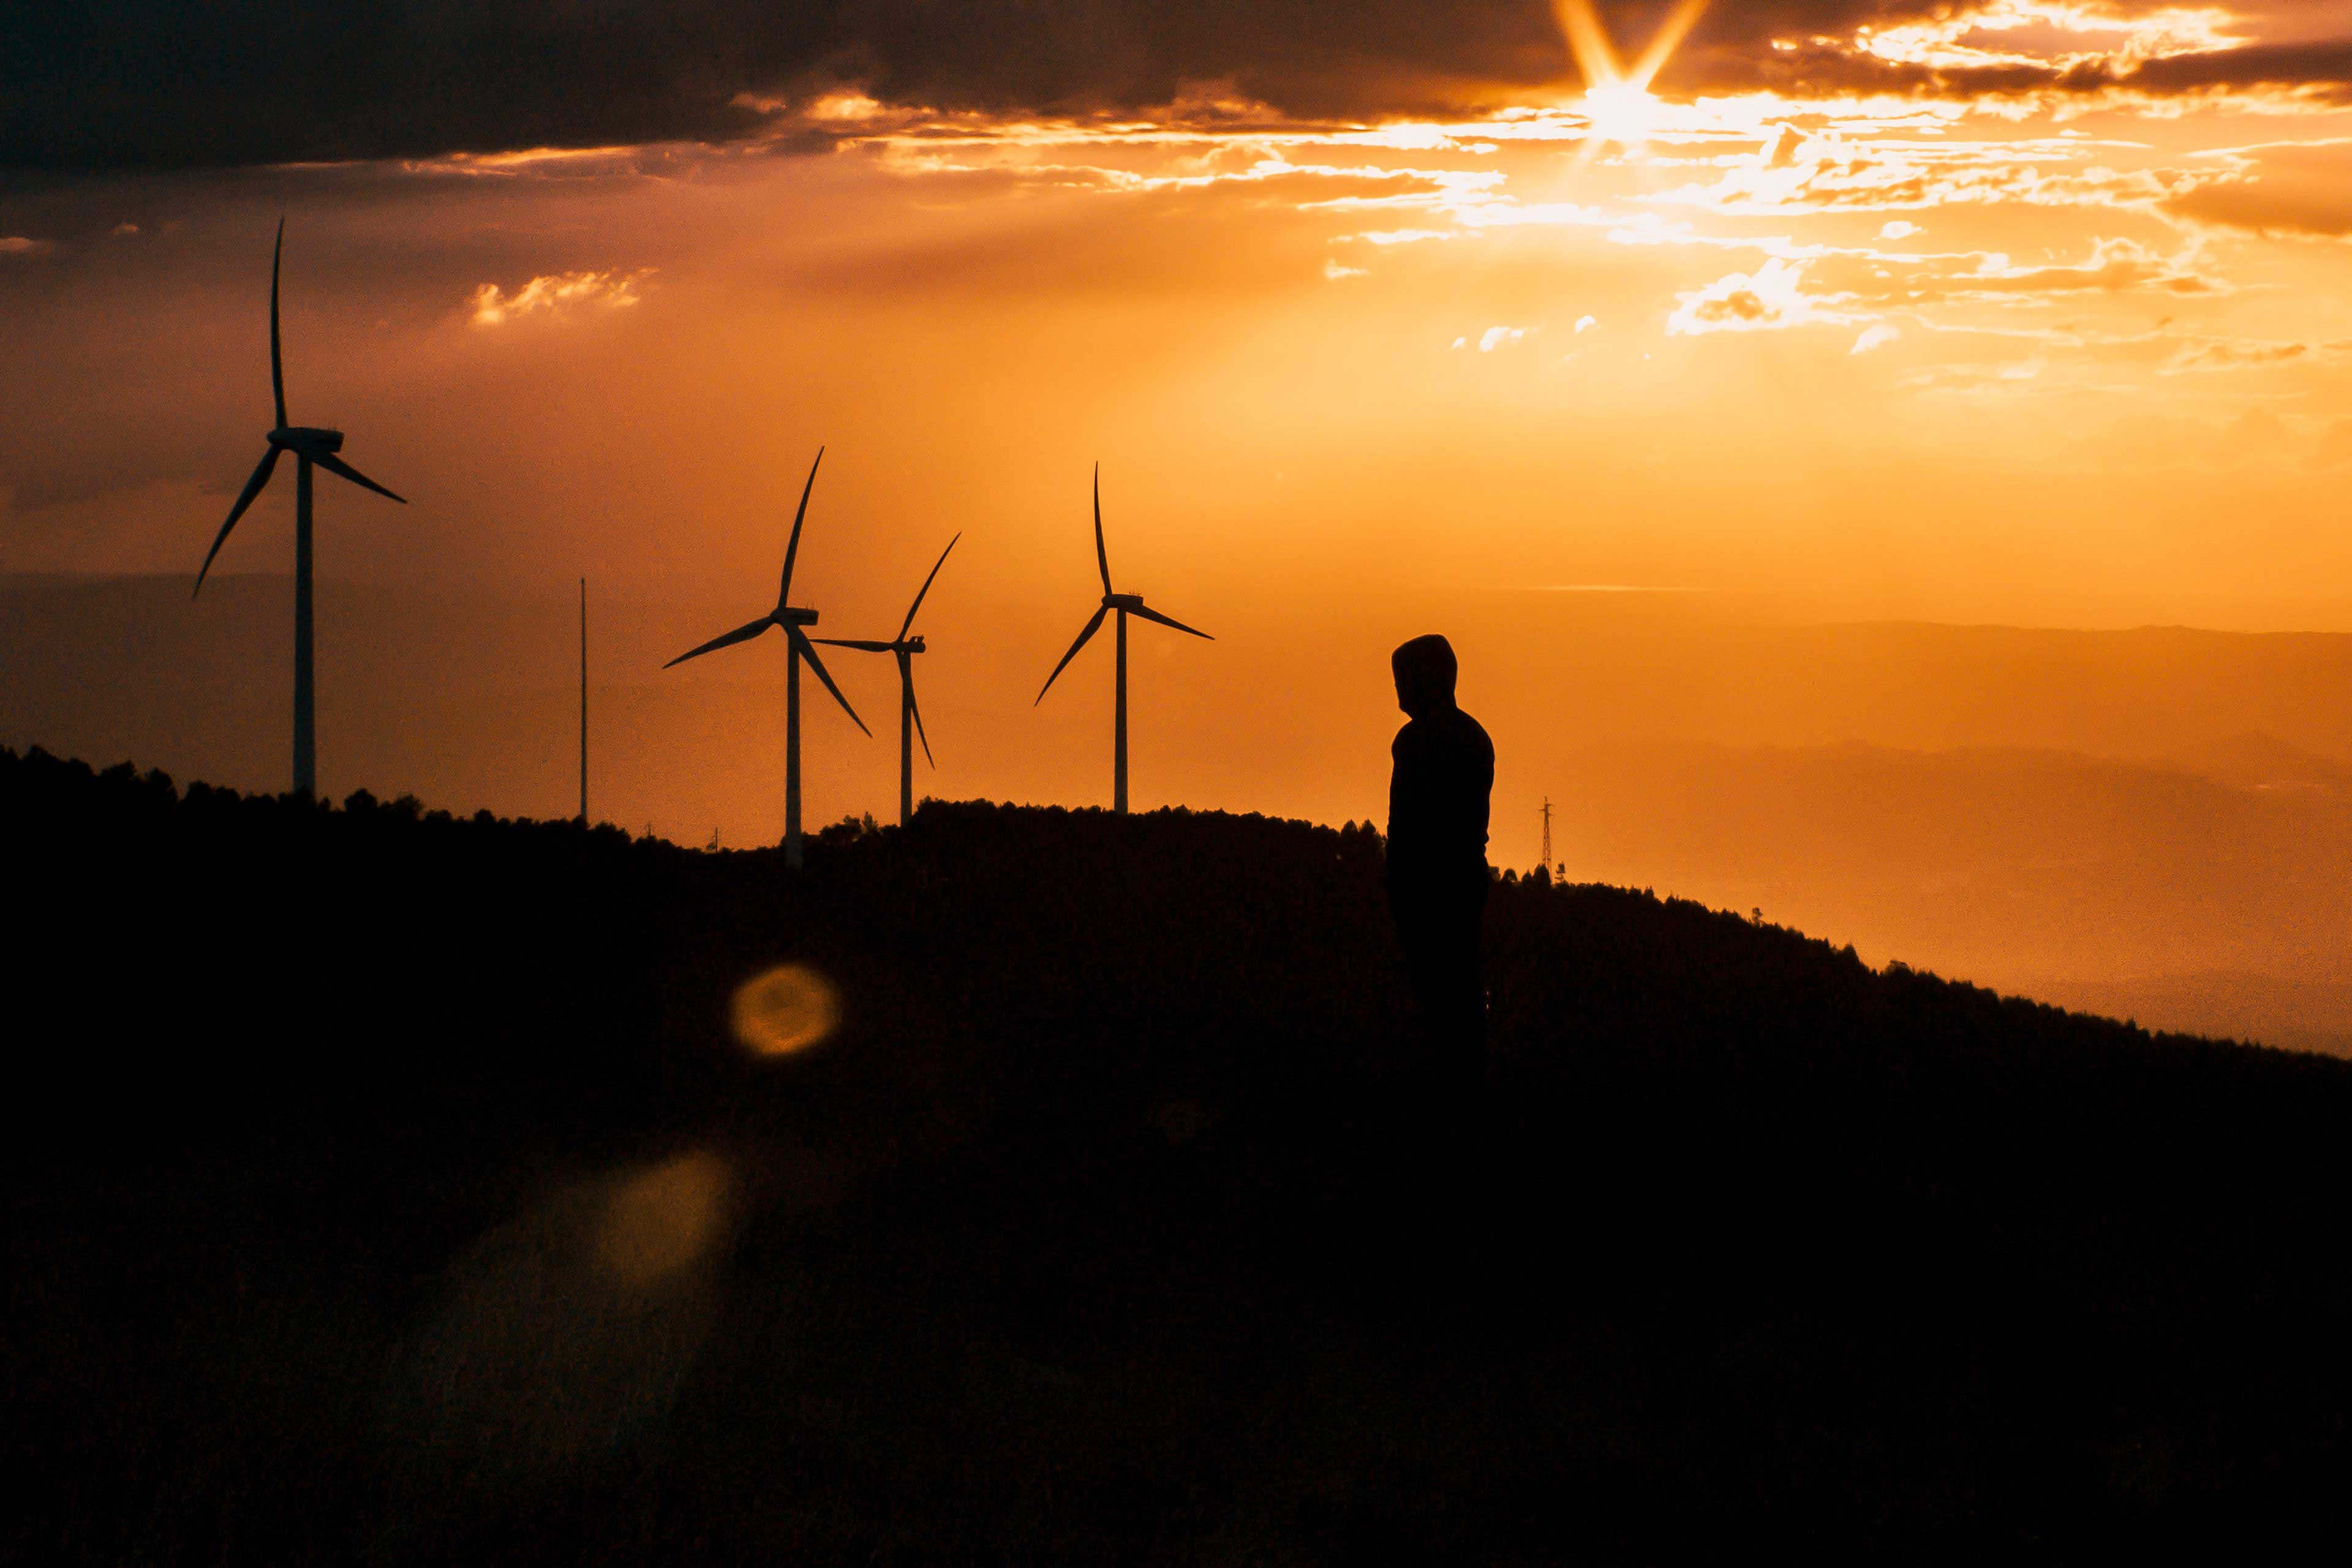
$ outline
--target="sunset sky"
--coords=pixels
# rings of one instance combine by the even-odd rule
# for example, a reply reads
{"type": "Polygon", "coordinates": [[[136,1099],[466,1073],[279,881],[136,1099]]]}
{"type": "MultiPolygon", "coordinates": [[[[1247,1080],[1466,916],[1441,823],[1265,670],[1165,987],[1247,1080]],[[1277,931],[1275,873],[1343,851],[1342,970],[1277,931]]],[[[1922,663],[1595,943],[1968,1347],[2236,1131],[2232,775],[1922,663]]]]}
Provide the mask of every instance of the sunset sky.
{"type": "MultiPolygon", "coordinates": [[[[37,15],[0,71],[0,570],[190,574],[269,424],[266,306],[270,234],[285,214],[287,371],[294,419],[346,429],[348,458],[411,500],[404,509],[322,480],[320,571],[325,582],[543,601],[549,646],[512,655],[561,681],[560,605],[584,573],[604,605],[602,673],[653,689],[660,659],[767,608],[793,502],[815,448],[828,447],[799,577],[828,635],[884,636],[948,536],[965,533],[926,610],[925,694],[943,764],[922,788],[1091,803],[1108,797],[1108,648],[1092,649],[1038,711],[1029,700],[1094,604],[1087,476],[1098,459],[1118,585],[1220,637],[1213,647],[1139,627],[1137,798],[1347,818],[1377,809],[1385,776],[1386,646],[1431,629],[1465,645],[1465,701],[1524,716],[1594,672],[1495,631],[1609,602],[1764,619],[2351,631],[2352,1],[1720,0],[1715,4],[842,0],[835,4],[185,6],[157,2],[37,15]]],[[[404,644],[396,624],[341,655],[322,619],[322,767],[331,794],[358,784],[332,724],[336,690],[509,650],[404,644]]],[[[290,485],[241,523],[215,571],[283,574],[290,567],[290,485]]],[[[812,783],[813,820],[892,801],[887,739],[812,783]]],[[[780,639],[657,678],[682,687],[774,680],[780,639]]],[[[891,717],[887,660],[835,667],[877,730],[891,717]]],[[[1515,854],[1547,780],[1516,772],[1503,734],[1515,854]]],[[[749,786],[730,838],[769,835],[774,803],[749,786]]],[[[284,766],[275,740],[238,782],[267,785],[284,766]]],[[[865,743],[828,714],[812,752],[865,743]]],[[[201,644],[211,588],[177,631],[201,644]]]]}
{"type": "MultiPolygon", "coordinates": [[[[183,16],[57,21],[54,48],[14,50],[0,121],[0,307],[5,307],[7,563],[16,569],[189,569],[268,420],[263,300],[270,226],[289,213],[289,374],[298,418],[347,427],[353,458],[415,500],[405,515],[335,494],[322,571],[359,578],[756,582],[771,571],[779,519],[817,443],[833,447],[814,570],[840,570],[854,538],[882,602],[947,530],[973,531],[963,590],[1083,605],[1085,471],[1099,457],[1127,562],[1202,614],[1235,596],[1582,584],[1842,595],[1848,611],[2107,623],[2151,618],[2352,626],[2352,536],[2334,501],[2352,464],[2352,306],[2342,285],[2352,197],[2352,4],[1859,4],[1331,5],[886,5],[771,8],[716,3],[690,7],[524,6],[499,24],[440,6],[295,5],[288,29],[183,16]],[[1651,42],[1700,16],[1643,93],[1651,42]]],[[[282,569],[284,540],[264,526],[232,544],[226,569],[282,569]]]]}

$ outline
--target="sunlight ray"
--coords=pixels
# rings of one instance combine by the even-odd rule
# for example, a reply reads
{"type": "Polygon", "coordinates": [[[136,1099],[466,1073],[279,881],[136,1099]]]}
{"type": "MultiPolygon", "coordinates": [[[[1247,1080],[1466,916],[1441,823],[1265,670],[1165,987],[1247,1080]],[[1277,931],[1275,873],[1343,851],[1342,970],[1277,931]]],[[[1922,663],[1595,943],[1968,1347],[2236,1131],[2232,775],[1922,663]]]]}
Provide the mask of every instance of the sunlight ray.
{"type": "Polygon", "coordinates": [[[1588,92],[1624,83],[1645,91],[1708,8],[1710,0],[1678,0],[1630,70],[1620,58],[1592,0],[1554,0],[1554,13],[1588,92]]]}
{"type": "Polygon", "coordinates": [[[1633,84],[1646,90],[1707,9],[1710,0],[1681,0],[1661,26],[1628,77],[1633,84]]]}
{"type": "Polygon", "coordinates": [[[1589,89],[1612,85],[1625,76],[1606,30],[1591,0],[1555,0],[1555,13],[1578,68],[1589,89]]]}
{"type": "Polygon", "coordinates": [[[1657,117],[1658,102],[1649,89],[1651,84],[1706,10],[1709,0],[1677,0],[1630,71],[1620,58],[1592,0],[1555,0],[1555,14],[1586,89],[1578,106],[1588,117],[1589,133],[1579,157],[1580,163],[1589,159],[1599,143],[1610,141],[1630,147],[1645,140],[1657,117]]]}

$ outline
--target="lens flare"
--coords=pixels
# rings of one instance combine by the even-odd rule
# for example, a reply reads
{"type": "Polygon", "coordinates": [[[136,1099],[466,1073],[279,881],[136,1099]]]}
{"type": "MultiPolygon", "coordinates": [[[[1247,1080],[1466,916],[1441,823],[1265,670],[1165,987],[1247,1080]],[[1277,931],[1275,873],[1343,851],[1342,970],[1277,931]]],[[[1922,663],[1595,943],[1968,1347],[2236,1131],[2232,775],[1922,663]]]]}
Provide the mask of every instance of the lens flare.
{"type": "Polygon", "coordinates": [[[617,1184],[609,1195],[597,1237],[597,1259],[604,1271],[621,1283],[643,1289],[690,1267],[710,1250],[725,1226],[725,1207],[730,1186],[729,1167],[714,1154],[697,1151],[650,1168],[617,1184]]]}
{"type": "Polygon", "coordinates": [[[481,1237],[455,1260],[436,1310],[395,1354],[386,1389],[383,1421],[400,1456],[394,1484],[439,1503],[461,1485],[491,1488],[590,1461],[662,1421],[710,1336],[719,1303],[723,1261],[738,1207],[739,1178],[726,1157],[708,1150],[565,1184],[481,1237]]]}
{"type": "Polygon", "coordinates": [[[835,989],[823,975],[803,964],[787,963],[767,971],[747,982],[735,994],[732,1014],[734,1034],[744,1047],[761,1055],[785,1055],[806,1049],[829,1037],[839,1022],[839,1004],[835,989]]]}

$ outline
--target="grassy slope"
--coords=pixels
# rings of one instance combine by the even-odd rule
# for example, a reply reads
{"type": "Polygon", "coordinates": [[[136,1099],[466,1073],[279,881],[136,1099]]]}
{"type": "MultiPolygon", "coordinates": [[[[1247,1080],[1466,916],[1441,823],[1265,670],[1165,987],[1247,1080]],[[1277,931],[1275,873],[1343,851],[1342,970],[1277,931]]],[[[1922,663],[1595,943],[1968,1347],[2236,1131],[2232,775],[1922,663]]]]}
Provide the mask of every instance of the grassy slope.
{"type": "Polygon", "coordinates": [[[25,927],[9,948],[7,1465],[40,1484],[0,1546],[91,1560],[327,1555],[844,1561],[1657,1561],[1787,1541],[1819,1555],[2083,1557],[2334,1521],[2351,1381],[2346,1064],[2147,1034],[1855,960],[1792,932],[1616,889],[1501,884],[1489,913],[1498,1083],[1461,1116],[1415,1090],[1372,836],[1255,818],[928,805],[910,829],[820,843],[797,878],[771,853],[704,855],[604,830],[296,806],[0,752],[0,840],[25,927]],[[728,1039],[735,986],[783,959],[830,976],[845,1014],[824,1047],[762,1064],[728,1039]],[[615,1271],[608,1238],[646,1211],[677,1244],[652,1273],[615,1271]]]}

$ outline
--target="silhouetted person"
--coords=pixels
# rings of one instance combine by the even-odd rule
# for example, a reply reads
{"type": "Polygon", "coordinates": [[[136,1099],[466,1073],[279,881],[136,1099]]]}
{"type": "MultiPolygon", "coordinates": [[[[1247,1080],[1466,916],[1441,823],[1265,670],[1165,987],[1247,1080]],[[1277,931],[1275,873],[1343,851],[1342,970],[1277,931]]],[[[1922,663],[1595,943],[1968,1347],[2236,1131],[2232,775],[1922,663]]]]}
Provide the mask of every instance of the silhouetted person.
{"type": "Polygon", "coordinates": [[[1433,635],[1415,638],[1394,650],[1392,667],[1399,705],[1410,719],[1394,738],[1386,865],[1388,889],[1412,991],[1438,1077],[1458,1088],[1475,1084],[1482,1071],[1485,1042],[1485,994],[1480,963],[1480,930],[1489,878],[1485,856],[1494,763],[1493,745],[1483,727],[1455,705],[1456,659],[1445,638],[1433,635]]]}

